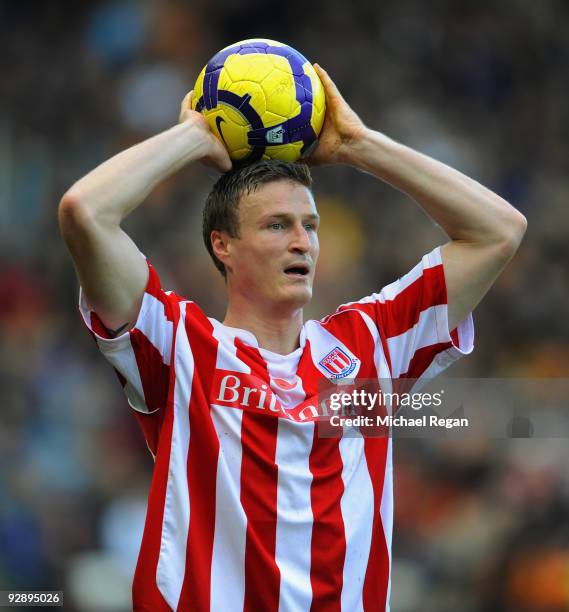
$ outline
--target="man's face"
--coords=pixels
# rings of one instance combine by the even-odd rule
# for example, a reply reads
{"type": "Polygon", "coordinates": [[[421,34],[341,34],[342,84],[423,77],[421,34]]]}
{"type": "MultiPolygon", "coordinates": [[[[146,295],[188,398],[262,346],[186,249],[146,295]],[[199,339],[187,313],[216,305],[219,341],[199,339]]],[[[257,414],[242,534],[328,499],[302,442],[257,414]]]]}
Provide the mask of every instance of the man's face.
{"type": "Polygon", "coordinates": [[[255,301],[260,301],[270,305],[285,305],[289,307],[301,307],[311,299],[315,267],[319,252],[319,245],[317,233],[319,219],[311,192],[300,184],[287,180],[278,180],[260,186],[252,193],[242,195],[238,211],[240,238],[229,238],[227,266],[230,291],[236,291],[255,301]]]}

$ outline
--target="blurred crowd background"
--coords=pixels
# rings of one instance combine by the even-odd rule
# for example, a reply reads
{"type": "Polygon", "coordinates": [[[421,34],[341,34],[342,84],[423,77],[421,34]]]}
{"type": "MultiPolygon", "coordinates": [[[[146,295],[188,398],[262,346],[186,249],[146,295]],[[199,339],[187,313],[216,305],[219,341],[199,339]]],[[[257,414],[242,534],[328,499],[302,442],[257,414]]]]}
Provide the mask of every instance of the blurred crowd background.
{"type": "MultiPolygon", "coordinates": [[[[543,378],[569,375],[569,4],[564,0],[476,0],[325,1],[270,3],[265,1],[169,2],[148,1],[70,2],[0,2],[0,354],[0,588],[64,589],[68,611],[118,611],[130,608],[130,585],[143,525],[153,462],[116,380],[81,323],[76,306],[78,289],[70,259],[58,233],[56,214],[59,198],[72,183],[112,154],[176,123],[180,102],[204,64],[221,47],[246,37],[268,37],[288,43],[327,69],[351,105],[370,126],[454,166],[492,188],[526,214],[530,227],[519,254],[475,313],[477,350],[453,369],[453,376],[543,378]]],[[[457,440],[400,440],[395,443],[395,521],[392,612],[555,612],[569,609],[569,451],[566,439],[466,439],[457,440]]],[[[323,219],[319,276],[309,316],[320,318],[341,303],[369,294],[407,271],[445,237],[408,198],[368,176],[345,167],[314,170],[316,196],[323,219]]],[[[224,287],[200,240],[201,206],[216,174],[199,166],[187,168],[157,188],[125,227],[160,273],[164,286],[195,299],[210,316],[224,317],[224,287]]]]}

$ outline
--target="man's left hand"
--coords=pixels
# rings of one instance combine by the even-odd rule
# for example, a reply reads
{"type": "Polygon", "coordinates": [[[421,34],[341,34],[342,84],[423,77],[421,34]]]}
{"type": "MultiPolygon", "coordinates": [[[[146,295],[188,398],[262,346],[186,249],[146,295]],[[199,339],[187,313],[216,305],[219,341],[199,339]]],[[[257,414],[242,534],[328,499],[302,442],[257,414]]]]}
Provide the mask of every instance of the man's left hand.
{"type": "Polygon", "coordinates": [[[350,164],[350,153],[353,147],[364,134],[366,127],[358,116],[347,103],[326,71],[317,64],[313,65],[323,85],[326,99],[326,112],[323,127],[319,137],[318,144],[314,151],[305,161],[310,165],[339,164],[350,164]]]}

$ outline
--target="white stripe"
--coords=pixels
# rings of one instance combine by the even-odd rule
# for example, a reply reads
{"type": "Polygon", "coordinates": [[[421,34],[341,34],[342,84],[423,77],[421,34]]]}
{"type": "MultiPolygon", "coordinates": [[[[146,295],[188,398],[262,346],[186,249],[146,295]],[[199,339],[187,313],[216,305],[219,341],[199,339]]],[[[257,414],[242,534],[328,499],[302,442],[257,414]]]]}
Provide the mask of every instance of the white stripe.
{"type": "Polygon", "coordinates": [[[270,386],[272,391],[277,397],[281,405],[285,409],[294,408],[305,399],[305,392],[302,386],[302,382],[300,378],[296,373],[302,351],[298,350],[288,356],[281,356],[262,349],[258,350],[265,361],[270,377],[270,386]],[[292,385],[291,388],[283,388],[276,382],[279,378],[292,385]]]}
{"type": "Polygon", "coordinates": [[[341,510],[344,524],[346,541],[346,553],[343,571],[343,584],[341,596],[341,609],[350,612],[363,610],[362,594],[371,546],[374,504],[374,495],[372,483],[367,465],[364,449],[364,440],[360,433],[350,429],[349,437],[343,436],[340,441],[339,448],[343,463],[342,478],[345,488],[341,501],[341,510]]]}
{"type": "MultiPolygon", "coordinates": [[[[241,467],[242,461],[241,428],[243,411],[212,404],[210,408],[211,417],[220,445],[216,478],[216,495],[214,537],[211,566],[210,596],[211,600],[210,608],[213,612],[222,611],[243,611],[245,587],[245,558],[247,518],[240,500],[241,467]]],[[[218,340],[216,360],[216,369],[227,370],[250,374],[252,368],[238,357],[235,339],[239,331],[225,326],[215,319],[210,318],[213,328],[212,336],[218,340]]]]}
{"type": "Polygon", "coordinates": [[[145,292],[140,312],[135,327],[140,330],[159,352],[165,365],[170,365],[170,355],[172,343],[173,323],[167,319],[163,303],[152,295],[145,292]]]}
{"type": "Polygon", "coordinates": [[[394,379],[407,372],[411,360],[418,349],[442,342],[450,341],[449,330],[445,329],[447,319],[446,312],[447,308],[445,304],[430,307],[420,312],[419,319],[415,325],[401,334],[388,338],[387,342],[391,359],[392,373],[394,379]]]}
{"type": "MultiPolygon", "coordinates": [[[[310,491],[313,477],[309,467],[309,460],[314,434],[314,423],[310,422],[301,424],[280,418],[278,422],[275,462],[278,469],[276,540],[275,547],[275,561],[280,571],[279,609],[283,611],[294,610],[309,610],[312,599],[312,592],[310,579],[311,545],[313,518],[310,491]]],[[[266,358],[266,366],[272,380],[279,377],[289,381],[295,377],[299,359],[284,360],[266,358]]],[[[272,382],[272,389],[278,396],[284,409],[294,408],[306,398],[306,393],[301,384],[289,390],[285,391],[272,382]]]]}
{"type": "Polygon", "coordinates": [[[393,509],[394,508],[393,493],[393,474],[392,451],[392,438],[389,436],[388,443],[383,490],[381,499],[380,512],[388,554],[389,561],[388,572],[388,586],[386,600],[386,612],[389,612],[389,604],[391,589],[392,551],[393,509]]]}
{"type": "Polygon", "coordinates": [[[240,372],[250,374],[252,369],[242,360],[237,357],[237,348],[235,345],[235,338],[240,330],[234,328],[230,328],[225,326],[215,319],[209,318],[208,320],[213,324],[213,330],[212,335],[218,342],[218,347],[216,361],[216,369],[220,369],[240,372]]]}
{"type": "Polygon", "coordinates": [[[309,611],[312,599],[312,591],[310,578],[311,546],[313,519],[310,491],[313,478],[309,468],[309,460],[314,434],[314,423],[296,423],[280,418],[278,424],[276,455],[275,461],[278,467],[277,514],[275,561],[280,570],[281,581],[280,586],[279,611],[309,611]]]}
{"type": "MultiPolygon", "coordinates": [[[[388,442],[383,488],[380,506],[380,512],[389,561],[388,572],[388,584],[385,611],[389,612],[390,606],[389,602],[391,589],[392,552],[393,506],[393,478],[392,455],[392,439],[390,435],[388,442]]],[[[364,320],[373,339],[375,348],[374,355],[374,361],[383,392],[392,392],[391,375],[377,328],[369,315],[360,310],[360,314],[364,320]]],[[[389,414],[394,414],[390,403],[387,407],[389,414]]],[[[373,508],[373,499],[369,505],[373,508]]],[[[352,610],[347,605],[346,610],[352,610]]]]}
{"type": "Polygon", "coordinates": [[[181,303],[180,308],[180,319],[176,332],[176,344],[174,360],[176,371],[176,378],[174,390],[173,424],[167,486],[166,491],[160,550],[156,575],[156,585],[171,608],[175,610],[178,604],[186,568],[186,547],[190,515],[190,504],[187,479],[187,465],[190,434],[188,409],[190,400],[194,370],[194,360],[185,330],[186,303],[181,303]]]}
{"type": "Polygon", "coordinates": [[[215,526],[211,571],[210,596],[211,600],[210,608],[213,612],[242,611],[244,603],[245,581],[245,556],[247,519],[240,500],[240,479],[242,458],[241,429],[243,411],[224,407],[212,406],[210,414],[220,443],[216,480],[215,526]]]}
{"type": "Polygon", "coordinates": [[[391,374],[377,327],[369,315],[359,309],[358,312],[366,324],[374,343],[374,362],[378,376],[378,378],[384,385],[389,384],[389,389],[385,388],[382,390],[385,392],[390,392],[391,388],[390,384],[391,374]]]}

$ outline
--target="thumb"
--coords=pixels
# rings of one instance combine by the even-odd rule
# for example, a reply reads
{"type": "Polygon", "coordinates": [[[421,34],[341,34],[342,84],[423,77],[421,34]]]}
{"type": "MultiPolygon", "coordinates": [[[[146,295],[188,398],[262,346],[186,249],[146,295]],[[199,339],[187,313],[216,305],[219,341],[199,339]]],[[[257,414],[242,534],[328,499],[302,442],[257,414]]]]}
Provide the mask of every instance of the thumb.
{"type": "Polygon", "coordinates": [[[193,90],[190,90],[185,96],[182,101],[180,109],[179,121],[181,122],[184,120],[186,111],[191,110],[191,101],[193,93],[193,90]]]}

